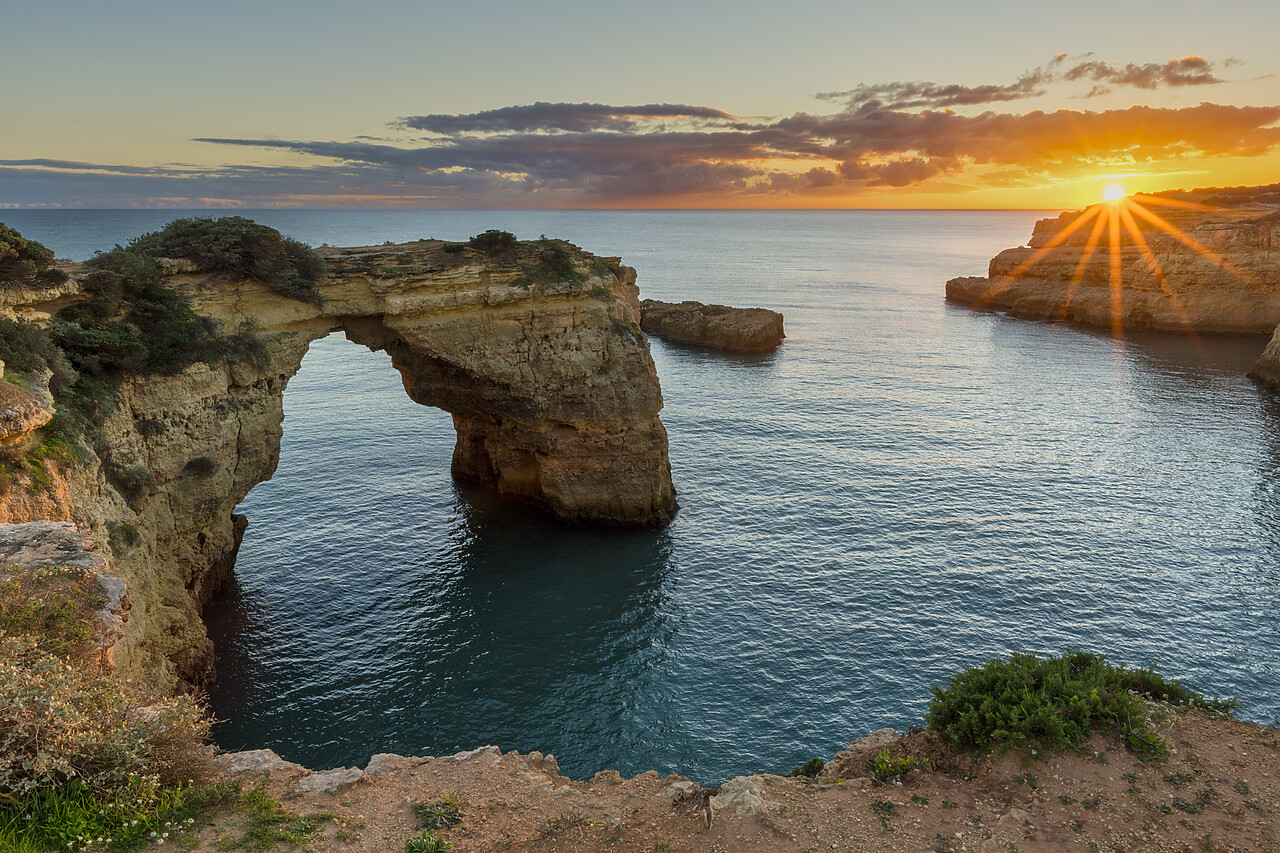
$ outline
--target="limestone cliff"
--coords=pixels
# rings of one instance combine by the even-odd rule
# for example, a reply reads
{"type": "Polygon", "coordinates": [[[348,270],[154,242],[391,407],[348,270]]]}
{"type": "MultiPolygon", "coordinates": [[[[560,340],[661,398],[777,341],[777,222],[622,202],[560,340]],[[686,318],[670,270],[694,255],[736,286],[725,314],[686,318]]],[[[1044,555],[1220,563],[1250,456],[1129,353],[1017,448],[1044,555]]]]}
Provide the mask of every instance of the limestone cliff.
{"type": "MultiPolygon", "coordinates": [[[[212,676],[212,652],[199,616],[202,607],[232,568],[247,521],[232,512],[253,486],[273,476],[278,461],[285,389],[313,341],[337,331],[372,349],[387,351],[414,401],[451,411],[458,435],[452,466],[456,478],[489,483],[503,495],[538,505],[561,519],[620,525],[661,525],[676,512],[664,427],[658,417],[663,398],[646,340],[636,325],[639,313],[634,270],[564,245],[573,273],[551,275],[527,243],[505,253],[484,253],[455,244],[425,241],[406,245],[322,250],[329,268],[312,303],[290,299],[253,280],[227,280],[194,269],[190,263],[167,264],[169,286],[188,294],[195,312],[220,322],[226,334],[253,329],[266,347],[260,359],[195,365],[171,376],[126,377],[120,382],[117,407],[101,428],[100,456],[50,465],[46,487],[15,492],[0,503],[0,521],[75,520],[110,548],[112,568],[126,580],[132,611],[114,655],[117,669],[164,691],[206,684],[212,676]]],[[[46,318],[77,294],[63,289],[4,306],[12,314],[46,318]]],[[[35,426],[15,413],[19,440],[35,426]]]]}
{"type": "Polygon", "coordinates": [[[946,286],[946,299],[972,307],[1006,311],[1012,316],[1105,327],[1115,330],[1156,330],[1238,334],[1270,334],[1280,322],[1280,215],[1273,205],[1250,204],[1227,208],[1210,207],[1190,197],[1173,199],[1142,195],[1037,222],[1028,246],[1004,250],[990,262],[988,276],[951,279],[946,286]]]}

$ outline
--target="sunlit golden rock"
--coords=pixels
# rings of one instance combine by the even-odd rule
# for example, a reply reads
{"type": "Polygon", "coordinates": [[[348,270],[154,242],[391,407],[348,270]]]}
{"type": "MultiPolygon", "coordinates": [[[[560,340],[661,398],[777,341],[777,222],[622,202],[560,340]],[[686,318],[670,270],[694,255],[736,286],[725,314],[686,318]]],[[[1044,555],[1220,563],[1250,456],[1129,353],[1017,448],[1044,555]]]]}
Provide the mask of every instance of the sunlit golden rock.
{"type": "Polygon", "coordinates": [[[957,278],[946,283],[946,299],[972,307],[1003,311],[1014,317],[1098,326],[1114,331],[1152,330],[1234,334],[1269,334],[1280,322],[1280,214],[1273,205],[1247,204],[1222,209],[1197,202],[1194,195],[1180,194],[1175,197],[1140,196],[1102,204],[1037,222],[1028,246],[1004,250],[990,262],[988,276],[957,278]]]}

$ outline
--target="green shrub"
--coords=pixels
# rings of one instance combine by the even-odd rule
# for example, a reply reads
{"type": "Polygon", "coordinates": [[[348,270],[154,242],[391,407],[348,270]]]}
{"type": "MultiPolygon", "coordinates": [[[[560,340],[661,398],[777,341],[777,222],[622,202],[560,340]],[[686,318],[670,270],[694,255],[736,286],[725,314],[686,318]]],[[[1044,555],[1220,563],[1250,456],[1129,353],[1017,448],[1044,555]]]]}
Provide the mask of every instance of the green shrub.
{"type": "Polygon", "coordinates": [[[791,777],[799,777],[816,778],[823,770],[825,763],[821,758],[815,757],[810,759],[803,765],[794,767],[788,772],[781,775],[791,777]]]}
{"type": "Polygon", "coordinates": [[[441,251],[450,254],[460,254],[466,251],[467,244],[459,243],[446,243],[441,247],[441,251]]]}
{"type": "Polygon", "coordinates": [[[23,238],[18,231],[0,223],[0,287],[10,287],[34,283],[38,280],[42,283],[59,283],[66,279],[66,274],[48,267],[54,259],[54,252],[37,241],[23,238]]]}
{"type": "Polygon", "coordinates": [[[411,837],[405,841],[404,849],[406,853],[443,853],[451,849],[451,844],[442,838],[437,837],[434,832],[424,831],[418,836],[411,837]]]}
{"type": "Polygon", "coordinates": [[[47,369],[51,371],[50,388],[56,394],[70,386],[77,378],[75,370],[47,332],[31,323],[0,317],[0,360],[4,361],[6,378],[15,379],[40,373],[47,369]]]}
{"type": "Polygon", "coordinates": [[[94,611],[103,603],[92,593],[92,578],[83,568],[50,566],[30,571],[13,568],[0,585],[0,637],[38,636],[45,650],[68,660],[88,663],[95,653],[91,623],[94,611]]]}
{"type": "Polygon", "coordinates": [[[517,246],[517,240],[511,232],[491,229],[473,237],[467,242],[470,247],[486,254],[500,254],[514,252],[517,246]]]}
{"type": "Polygon", "coordinates": [[[897,759],[891,758],[888,750],[882,750],[877,756],[873,767],[872,774],[876,779],[883,781],[899,776],[911,770],[922,766],[927,767],[929,762],[927,757],[918,759],[914,756],[897,759]]]}
{"type": "Polygon", "coordinates": [[[0,637],[0,769],[0,796],[20,796],[78,781],[91,793],[105,796],[139,783],[157,790],[205,775],[212,752],[206,744],[210,719],[189,697],[177,697],[149,706],[140,714],[137,701],[117,681],[68,664],[62,658],[49,652],[37,637],[0,637]]]}
{"type": "Polygon", "coordinates": [[[317,284],[326,271],[324,259],[300,241],[284,237],[276,230],[243,217],[232,216],[216,218],[182,218],[174,220],[159,231],[143,234],[129,243],[129,252],[147,256],[188,259],[202,270],[256,280],[284,296],[313,304],[321,302],[317,284]]]}
{"type": "Polygon", "coordinates": [[[53,485],[48,466],[61,467],[75,460],[78,454],[77,448],[71,444],[65,436],[59,432],[46,430],[40,443],[29,450],[23,455],[22,462],[30,477],[32,490],[43,490],[53,485]]]}
{"type": "Polygon", "coordinates": [[[218,362],[227,356],[227,346],[212,320],[194,314],[185,297],[166,286],[158,263],[151,257],[118,247],[87,262],[93,296],[89,302],[71,306],[60,313],[52,329],[54,339],[78,370],[97,376],[116,376],[126,373],[151,373],[174,374],[199,361],[218,362]]]}
{"type": "Polygon", "coordinates": [[[448,797],[429,803],[418,803],[413,806],[413,811],[419,822],[419,828],[434,830],[449,828],[460,823],[463,814],[459,800],[455,797],[448,797]]]}
{"type": "Polygon", "coordinates": [[[1167,681],[1150,669],[1133,670],[1109,665],[1104,657],[1083,652],[1069,652],[1061,656],[1044,658],[1024,653],[1013,653],[1008,661],[998,659],[964,670],[951,678],[944,688],[932,687],[933,698],[926,718],[929,727],[949,742],[961,748],[985,748],[993,741],[1012,747],[1033,746],[1055,748],[1081,745],[1095,731],[1109,734],[1142,736],[1147,733],[1149,718],[1147,699],[1200,708],[1212,714],[1226,714],[1235,708],[1235,700],[1208,699],[1176,682],[1167,681]]]}
{"type": "Polygon", "coordinates": [[[108,524],[109,535],[109,541],[113,549],[117,551],[127,550],[141,543],[142,539],[136,526],[128,522],[112,522],[108,524]]]}
{"type": "Polygon", "coordinates": [[[573,257],[566,245],[559,241],[543,239],[538,242],[540,258],[539,263],[533,274],[534,280],[553,281],[584,280],[585,275],[576,271],[573,262],[573,257]]]}
{"type": "Polygon", "coordinates": [[[152,493],[155,482],[155,475],[145,467],[137,465],[118,467],[108,459],[104,459],[102,467],[105,475],[112,484],[131,504],[136,506],[142,498],[152,493]]]}

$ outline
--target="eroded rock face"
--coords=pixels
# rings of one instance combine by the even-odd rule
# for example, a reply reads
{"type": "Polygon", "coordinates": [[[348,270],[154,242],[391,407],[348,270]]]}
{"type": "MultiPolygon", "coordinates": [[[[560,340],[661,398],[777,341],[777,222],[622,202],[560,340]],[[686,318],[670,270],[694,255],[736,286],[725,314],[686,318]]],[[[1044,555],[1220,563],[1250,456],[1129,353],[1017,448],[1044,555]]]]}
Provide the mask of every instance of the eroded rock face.
{"type": "MultiPolygon", "coordinates": [[[[489,483],[504,495],[540,506],[561,519],[632,526],[666,524],[676,511],[664,428],[658,416],[663,400],[646,339],[633,328],[639,313],[634,270],[574,251],[577,276],[557,282],[520,253],[495,258],[470,250],[446,252],[438,241],[398,246],[324,250],[330,271],[320,285],[320,305],[290,300],[253,281],[220,281],[185,264],[170,265],[170,284],[190,296],[194,311],[219,321],[228,334],[252,327],[266,346],[260,361],[194,365],[178,375],[126,379],[120,385],[119,404],[103,427],[102,459],[83,460],[61,475],[42,505],[12,504],[10,514],[80,520],[110,547],[134,605],[129,624],[127,671],[162,691],[204,686],[213,677],[212,652],[199,612],[231,570],[247,521],[232,511],[254,485],[272,477],[278,463],[285,389],[313,341],[338,331],[371,349],[387,351],[414,401],[451,411],[458,434],[452,472],[460,479],[489,483]]],[[[38,316],[42,305],[24,306],[38,316]]]]}
{"type": "Polygon", "coordinates": [[[783,329],[783,315],[774,311],[758,308],[736,308],[720,305],[707,305],[694,301],[668,303],[655,300],[645,300],[640,303],[641,327],[644,331],[657,334],[668,340],[736,352],[752,353],[772,351],[778,347],[785,336],[783,329]]]}
{"type": "Polygon", "coordinates": [[[1150,201],[1143,206],[1178,231],[1176,237],[1136,213],[1130,214],[1146,245],[1133,238],[1117,213],[1117,253],[1112,257],[1109,207],[1102,206],[1096,250],[1088,248],[1097,218],[1066,233],[1096,207],[1037,222],[1029,246],[1004,250],[990,262],[988,276],[951,279],[946,286],[946,299],[972,307],[1005,311],[1016,317],[1098,326],[1117,330],[1194,331],[1198,333],[1270,334],[1280,322],[1280,216],[1273,208],[1257,207],[1224,210],[1165,207],[1150,201]]]}
{"type": "Polygon", "coordinates": [[[7,445],[19,442],[33,431],[45,425],[53,416],[53,407],[33,393],[8,382],[0,382],[0,445],[7,445]]]}

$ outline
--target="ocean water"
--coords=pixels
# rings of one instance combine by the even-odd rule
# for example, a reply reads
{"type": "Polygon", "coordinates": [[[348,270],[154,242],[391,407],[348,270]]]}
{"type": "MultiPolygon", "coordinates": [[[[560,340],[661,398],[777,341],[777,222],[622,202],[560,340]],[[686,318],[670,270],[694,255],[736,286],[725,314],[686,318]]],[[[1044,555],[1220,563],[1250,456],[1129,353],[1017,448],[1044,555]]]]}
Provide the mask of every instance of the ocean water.
{"type": "MultiPolygon", "coordinates": [[[[993,253],[1027,239],[1037,212],[490,212],[262,211],[249,214],[309,243],[355,244],[431,236],[461,239],[488,228],[560,236],[636,267],[643,296],[769,307],[785,313],[787,340],[774,354],[742,357],[651,341],[664,393],[679,516],[665,531],[603,531],[566,525],[449,479],[452,426],[446,413],[412,404],[387,358],[333,336],[314,345],[288,390],[280,471],[243,502],[250,522],[233,582],[208,613],[220,677],[211,695],[218,742],[228,749],[266,747],[313,767],[362,764],[376,751],[441,755],[486,744],[552,753],[575,779],[605,768],[687,773],[704,781],[830,755],[873,728],[919,724],[933,686],[964,666],[1015,650],[1088,649],[1180,679],[1204,693],[1239,696],[1243,718],[1277,725],[1280,709],[1280,398],[1244,378],[1265,340],[1139,336],[1117,343],[1105,335],[950,307],[942,298],[946,278],[982,272],[993,253]]],[[[166,222],[174,211],[6,211],[0,219],[78,259],[166,222]]]]}

